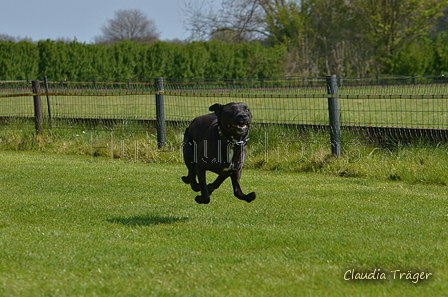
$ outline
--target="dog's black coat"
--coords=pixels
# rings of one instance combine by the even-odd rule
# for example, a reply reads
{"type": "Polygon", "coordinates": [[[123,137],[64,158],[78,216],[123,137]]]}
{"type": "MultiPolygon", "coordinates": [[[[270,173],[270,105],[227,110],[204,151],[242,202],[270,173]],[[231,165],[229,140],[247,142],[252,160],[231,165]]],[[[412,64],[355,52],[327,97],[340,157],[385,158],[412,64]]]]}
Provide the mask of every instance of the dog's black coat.
{"type": "Polygon", "coordinates": [[[240,180],[242,169],[246,155],[246,147],[252,115],[248,107],[245,103],[229,103],[225,105],[216,103],[208,108],[215,113],[213,113],[197,117],[191,123],[184,134],[183,151],[185,163],[188,169],[188,176],[183,176],[182,179],[186,184],[190,184],[193,191],[197,192],[201,191],[201,194],[195,198],[196,202],[206,204],[210,202],[210,195],[215,190],[230,176],[232,181],[234,194],[237,198],[250,202],[256,198],[256,194],[253,192],[246,195],[241,191],[240,180]],[[219,174],[214,182],[207,185],[206,180],[206,170],[219,174]],[[195,180],[197,175],[198,181],[195,180]]]}

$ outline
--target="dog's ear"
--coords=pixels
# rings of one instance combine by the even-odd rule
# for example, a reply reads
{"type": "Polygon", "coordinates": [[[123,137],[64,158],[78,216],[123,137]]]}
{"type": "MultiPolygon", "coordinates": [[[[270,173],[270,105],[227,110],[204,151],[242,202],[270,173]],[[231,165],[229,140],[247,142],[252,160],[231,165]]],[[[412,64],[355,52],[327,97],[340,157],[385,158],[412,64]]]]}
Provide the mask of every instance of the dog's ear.
{"type": "Polygon", "coordinates": [[[215,112],[215,114],[219,114],[220,111],[223,106],[222,104],[216,103],[212,105],[209,108],[209,110],[215,112]]]}

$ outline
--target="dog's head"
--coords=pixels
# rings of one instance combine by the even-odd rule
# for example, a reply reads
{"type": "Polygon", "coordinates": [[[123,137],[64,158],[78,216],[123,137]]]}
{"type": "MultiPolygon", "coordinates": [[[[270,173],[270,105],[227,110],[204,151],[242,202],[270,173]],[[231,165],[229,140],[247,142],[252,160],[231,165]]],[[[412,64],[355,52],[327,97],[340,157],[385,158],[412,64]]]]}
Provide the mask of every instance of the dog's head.
{"type": "Polygon", "coordinates": [[[237,103],[232,102],[224,105],[217,103],[209,107],[209,110],[214,112],[218,118],[218,123],[223,133],[229,137],[236,139],[241,139],[245,138],[248,134],[251,122],[252,116],[251,112],[247,104],[241,102],[237,103]]]}

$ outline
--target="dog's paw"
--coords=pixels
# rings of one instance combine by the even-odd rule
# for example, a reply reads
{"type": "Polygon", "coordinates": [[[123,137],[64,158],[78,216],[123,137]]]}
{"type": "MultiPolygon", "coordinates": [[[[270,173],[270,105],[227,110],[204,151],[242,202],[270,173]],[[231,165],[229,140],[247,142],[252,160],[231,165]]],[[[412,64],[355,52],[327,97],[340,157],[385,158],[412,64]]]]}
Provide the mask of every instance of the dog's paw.
{"type": "Polygon", "coordinates": [[[189,180],[188,176],[182,176],[182,181],[187,184],[190,184],[190,178],[189,180]]]}
{"type": "Polygon", "coordinates": [[[208,204],[210,201],[210,197],[206,198],[204,198],[200,195],[198,195],[197,197],[196,195],[195,201],[200,204],[208,204]]]}
{"type": "Polygon", "coordinates": [[[255,192],[252,192],[247,195],[245,195],[245,198],[243,200],[249,203],[256,199],[256,195],[255,192]]]}

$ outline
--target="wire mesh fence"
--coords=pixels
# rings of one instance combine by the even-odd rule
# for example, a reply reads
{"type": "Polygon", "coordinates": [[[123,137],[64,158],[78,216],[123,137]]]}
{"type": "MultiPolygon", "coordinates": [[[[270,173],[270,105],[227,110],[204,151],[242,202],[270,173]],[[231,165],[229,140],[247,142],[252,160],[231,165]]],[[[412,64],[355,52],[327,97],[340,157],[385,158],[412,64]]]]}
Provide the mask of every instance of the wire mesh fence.
{"type": "MultiPolygon", "coordinates": [[[[146,133],[157,122],[155,94],[164,94],[164,118],[177,134],[195,117],[209,112],[208,107],[213,104],[240,101],[246,102],[252,109],[255,137],[264,138],[266,130],[279,141],[329,142],[328,92],[326,78],[288,77],[238,80],[226,79],[164,79],[164,90],[157,89],[154,78],[113,81],[97,79],[81,81],[58,81],[40,82],[40,90],[33,92],[30,81],[0,82],[0,117],[3,129],[33,129],[34,110],[33,97],[41,96],[45,129],[79,129],[78,122],[97,130],[129,130],[146,133]],[[21,125],[10,125],[15,121],[21,125]]],[[[386,143],[436,143],[448,141],[448,78],[442,76],[420,77],[373,76],[353,79],[338,78],[338,90],[339,110],[343,140],[347,143],[382,145],[386,143]]]]}

